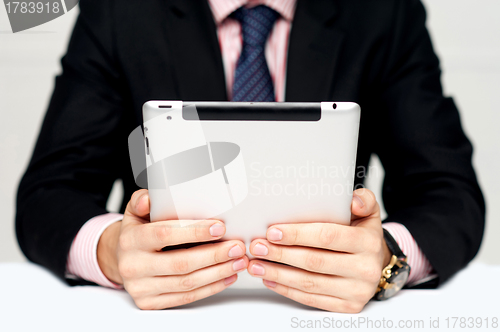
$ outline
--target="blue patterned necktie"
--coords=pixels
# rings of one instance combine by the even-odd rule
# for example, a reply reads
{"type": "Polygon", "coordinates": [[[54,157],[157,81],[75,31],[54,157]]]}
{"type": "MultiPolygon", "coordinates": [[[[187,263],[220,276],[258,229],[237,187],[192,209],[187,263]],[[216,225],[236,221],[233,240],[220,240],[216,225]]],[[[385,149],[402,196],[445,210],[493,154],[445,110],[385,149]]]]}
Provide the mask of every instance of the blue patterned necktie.
{"type": "Polygon", "coordinates": [[[242,51],[237,63],[233,88],[233,101],[275,101],[274,89],[268,66],[265,57],[265,44],[275,22],[279,15],[276,11],[264,5],[260,5],[252,8],[241,7],[231,15],[240,22],[243,38],[243,44],[242,51]]]}

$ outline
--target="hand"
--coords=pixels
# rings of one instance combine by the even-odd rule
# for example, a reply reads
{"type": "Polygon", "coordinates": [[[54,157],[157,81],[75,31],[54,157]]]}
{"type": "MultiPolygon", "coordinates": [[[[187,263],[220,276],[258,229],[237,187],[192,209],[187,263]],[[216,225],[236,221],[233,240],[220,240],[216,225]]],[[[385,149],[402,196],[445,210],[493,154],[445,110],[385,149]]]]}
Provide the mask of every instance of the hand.
{"type": "Polygon", "coordinates": [[[352,215],[351,226],[328,223],[305,223],[272,225],[267,232],[267,240],[259,239],[252,241],[249,252],[257,258],[249,262],[248,271],[253,276],[262,278],[266,287],[284,296],[306,305],[334,312],[359,313],[375,293],[381,276],[382,269],[389,263],[391,255],[384,240],[378,204],[373,193],[366,189],[359,189],[354,192],[351,208],[352,215]],[[273,263],[268,261],[283,263],[287,265],[273,263]]]}
{"type": "Polygon", "coordinates": [[[97,255],[100,268],[109,280],[122,285],[132,297],[138,307],[142,309],[162,309],[187,304],[218,293],[236,281],[238,272],[245,270],[248,264],[243,242],[234,240],[200,245],[186,249],[176,249],[162,252],[163,247],[186,243],[205,242],[219,239],[225,234],[225,225],[217,220],[203,220],[182,228],[179,220],[171,220],[149,223],[149,198],[147,190],[140,190],[134,193],[126,208],[123,220],[108,227],[100,238],[97,255]]]}

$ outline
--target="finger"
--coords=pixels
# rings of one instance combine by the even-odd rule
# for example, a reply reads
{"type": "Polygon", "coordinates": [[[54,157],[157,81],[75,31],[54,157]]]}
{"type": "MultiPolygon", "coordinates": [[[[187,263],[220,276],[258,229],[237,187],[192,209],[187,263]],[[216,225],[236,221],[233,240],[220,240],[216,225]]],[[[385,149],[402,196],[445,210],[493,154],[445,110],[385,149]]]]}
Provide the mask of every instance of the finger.
{"type": "Polygon", "coordinates": [[[163,294],[156,296],[141,298],[135,300],[136,305],[141,309],[146,310],[153,310],[164,309],[183,305],[194,302],[213,295],[217,294],[231,285],[237,280],[237,273],[227,278],[199,288],[197,289],[186,292],[182,292],[163,294]]]}
{"type": "Polygon", "coordinates": [[[272,226],[268,228],[266,237],[270,242],[282,245],[293,245],[319,248],[352,253],[363,252],[366,248],[366,244],[363,240],[365,229],[331,223],[297,223],[295,224],[281,224],[272,226]]]}
{"type": "Polygon", "coordinates": [[[353,197],[351,207],[351,212],[352,216],[351,220],[360,218],[361,217],[365,217],[376,214],[377,216],[379,213],[379,206],[376,200],[376,198],[373,192],[365,188],[361,188],[353,191],[353,197]]]}
{"type": "Polygon", "coordinates": [[[295,267],[258,260],[252,260],[248,267],[248,271],[252,276],[260,278],[303,291],[309,293],[319,294],[332,296],[343,299],[358,301],[367,301],[375,294],[376,288],[373,284],[367,283],[354,279],[327,275],[309,272],[295,267]]]}
{"type": "Polygon", "coordinates": [[[155,251],[161,250],[164,247],[187,243],[191,243],[211,241],[219,239],[225,234],[225,224],[218,220],[202,220],[194,222],[188,221],[186,225],[182,225],[187,221],[170,220],[144,224],[139,227],[130,228],[127,233],[122,235],[121,242],[125,242],[124,245],[133,248],[142,250],[155,251]]]}
{"type": "Polygon", "coordinates": [[[289,265],[313,272],[348,277],[355,277],[359,272],[357,266],[360,265],[359,258],[355,255],[319,249],[296,246],[286,246],[276,245],[262,239],[257,239],[252,242],[249,248],[251,254],[257,258],[264,259],[289,265]]]}
{"type": "Polygon", "coordinates": [[[125,288],[133,298],[148,296],[177,292],[185,292],[190,291],[229,277],[246,269],[249,261],[247,257],[245,255],[241,258],[198,270],[186,275],[164,276],[137,279],[126,284],[125,288]]]}
{"type": "MultiPolygon", "coordinates": [[[[126,219],[130,219],[133,221],[139,221],[139,219],[143,219],[149,215],[150,211],[149,199],[148,190],[142,189],[133,193],[131,198],[127,205],[124,215],[133,218],[123,218],[126,219]]],[[[144,222],[143,220],[140,222],[144,222]]]]}
{"type": "Polygon", "coordinates": [[[125,279],[133,279],[145,277],[176,275],[185,275],[203,268],[243,257],[245,254],[245,247],[243,242],[237,240],[206,244],[186,249],[179,249],[163,252],[152,253],[144,252],[140,252],[135,255],[130,255],[130,258],[125,257],[120,261],[119,266],[120,275],[125,279]]]}
{"type": "Polygon", "coordinates": [[[264,280],[264,285],[269,289],[279,294],[305,305],[329,311],[343,313],[359,313],[364,306],[364,304],[345,300],[325,295],[312,294],[287,286],[264,280]]]}

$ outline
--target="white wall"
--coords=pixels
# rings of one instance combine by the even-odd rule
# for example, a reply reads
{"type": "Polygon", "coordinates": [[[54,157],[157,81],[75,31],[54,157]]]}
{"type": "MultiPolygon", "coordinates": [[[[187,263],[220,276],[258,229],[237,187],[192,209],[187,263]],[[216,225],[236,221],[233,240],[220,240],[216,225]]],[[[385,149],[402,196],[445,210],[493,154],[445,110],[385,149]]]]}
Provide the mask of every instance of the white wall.
{"type": "MultiPolygon", "coordinates": [[[[436,49],[442,60],[443,80],[446,94],[453,96],[461,111],[463,124],[475,147],[474,162],[486,199],[488,210],[486,236],[477,260],[500,265],[500,223],[500,178],[496,174],[500,161],[500,131],[497,127],[500,123],[500,112],[496,106],[500,92],[500,21],[496,17],[500,11],[500,0],[424,0],[428,10],[428,23],[436,49]]],[[[78,8],[51,22],[24,32],[12,35],[4,6],[0,6],[0,209],[2,217],[0,221],[0,261],[20,261],[25,260],[18,248],[14,233],[14,208],[16,187],[30,157],[54,83],[54,77],[60,70],[59,60],[64,52],[71,29],[78,13],[78,8]]],[[[382,170],[370,175],[369,186],[376,191],[380,190],[382,170]]],[[[120,192],[116,192],[109,206],[117,207],[120,192]]],[[[374,165],[380,164],[375,160],[374,165]]]]}

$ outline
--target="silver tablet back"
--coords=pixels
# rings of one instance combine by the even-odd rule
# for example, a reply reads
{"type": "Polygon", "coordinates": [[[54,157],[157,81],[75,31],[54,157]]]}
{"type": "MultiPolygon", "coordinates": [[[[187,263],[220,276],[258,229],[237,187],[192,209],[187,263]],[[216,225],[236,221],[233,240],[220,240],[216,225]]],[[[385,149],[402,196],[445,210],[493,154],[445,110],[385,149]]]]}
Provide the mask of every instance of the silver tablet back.
{"type": "MultiPolygon", "coordinates": [[[[248,245],[254,238],[265,238],[267,226],[278,223],[303,222],[330,222],[349,224],[355,167],[360,113],[358,104],[343,102],[301,103],[247,103],[213,102],[151,101],[143,105],[148,184],[151,206],[151,221],[174,219],[184,220],[181,225],[194,224],[196,220],[212,218],[224,221],[226,225],[225,239],[241,239],[248,245]]],[[[233,287],[254,288],[263,287],[261,281],[244,273],[233,287]]]]}

